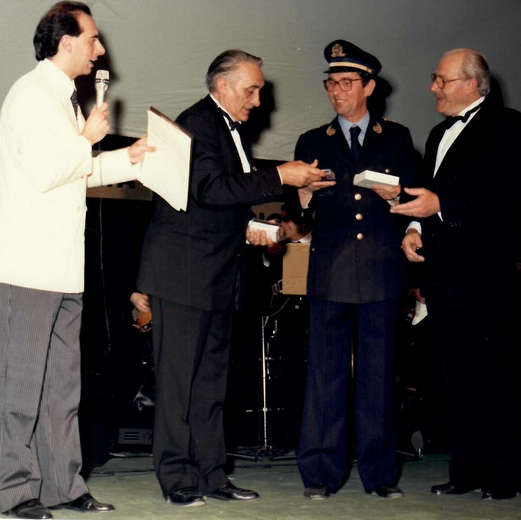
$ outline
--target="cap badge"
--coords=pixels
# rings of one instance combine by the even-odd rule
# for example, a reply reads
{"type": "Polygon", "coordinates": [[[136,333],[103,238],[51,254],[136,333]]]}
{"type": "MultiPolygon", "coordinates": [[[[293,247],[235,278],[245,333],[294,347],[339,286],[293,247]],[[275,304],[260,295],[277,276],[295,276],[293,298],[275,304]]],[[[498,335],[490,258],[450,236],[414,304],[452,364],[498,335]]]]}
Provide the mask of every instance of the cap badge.
{"type": "Polygon", "coordinates": [[[326,133],[328,136],[332,136],[335,135],[336,131],[336,129],[332,126],[331,125],[327,128],[326,133]]]}
{"type": "Polygon", "coordinates": [[[331,52],[331,58],[344,57],[346,56],[346,53],[345,55],[344,50],[341,44],[337,43],[334,45],[333,46],[331,52]]]}

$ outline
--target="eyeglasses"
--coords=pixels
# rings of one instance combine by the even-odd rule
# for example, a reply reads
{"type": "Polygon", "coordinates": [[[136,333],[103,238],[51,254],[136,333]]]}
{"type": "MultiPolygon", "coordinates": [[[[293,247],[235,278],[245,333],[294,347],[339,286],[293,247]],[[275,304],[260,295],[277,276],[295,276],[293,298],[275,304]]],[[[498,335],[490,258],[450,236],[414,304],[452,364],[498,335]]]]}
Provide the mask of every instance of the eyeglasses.
{"type": "Polygon", "coordinates": [[[469,78],[462,77],[450,79],[446,79],[440,76],[435,73],[431,73],[431,83],[435,83],[438,88],[443,89],[445,88],[446,84],[454,81],[461,80],[466,80],[469,78]]]}
{"type": "Polygon", "coordinates": [[[351,91],[353,87],[353,82],[358,81],[362,81],[362,78],[354,78],[356,79],[344,78],[337,81],[329,78],[322,81],[324,86],[327,91],[331,91],[335,89],[336,86],[339,86],[342,91],[351,91]]]}

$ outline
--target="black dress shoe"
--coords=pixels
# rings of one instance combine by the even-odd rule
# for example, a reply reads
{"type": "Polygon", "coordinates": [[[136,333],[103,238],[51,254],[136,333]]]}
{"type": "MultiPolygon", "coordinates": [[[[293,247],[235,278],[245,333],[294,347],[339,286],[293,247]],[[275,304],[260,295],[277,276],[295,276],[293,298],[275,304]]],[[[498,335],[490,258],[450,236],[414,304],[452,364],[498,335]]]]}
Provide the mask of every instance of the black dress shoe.
{"type": "Polygon", "coordinates": [[[74,500],[70,502],[64,503],[58,506],[60,508],[64,508],[72,510],[79,512],[103,512],[110,511],[114,510],[114,506],[110,504],[98,502],[94,497],[88,493],[85,493],[74,500]]]}
{"type": "Polygon", "coordinates": [[[324,487],[306,487],[303,494],[305,498],[312,500],[324,500],[328,499],[330,494],[328,490],[324,487]]]}
{"type": "Polygon", "coordinates": [[[14,507],[10,510],[6,512],[9,516],[17,518],[26,519],[52,519],[53,517],[49,509],[44,506],[38,499],[32,499],[21,503],[14,507]]]}
{"type": "Polygon", "coordinates": [[[205,505],[205,501],[201,493],[194,487],[188,487],[175,490],[173,490],[168,493],[166,498],[168,502],[175,506],[189,507],[194,506],[200,506],[205,505]]]}
{"type": "Polygon", "coordinates": [[[484,489],[483,488],[481,498],[484,500],[489,500],[493,499],[498,500],[515,498],[517,496],[517,492],[514,490],[506,491],[494,491],[494,492],[484,489]]]}
{"type": "Polygon", "coordinates": [[[259,498],[259,494],[254,491],[236,487],[228,480],[223,486],[210,493],[205,494],[209,497],[226,501],[237,500],[247,501],[248,500],[254,500],[259,498]]]}
{"type": "Polygon", "coordinates": [[[449,481],[445,483],[437,485],[433,485],[431,488],[431,492],[438,495],[455,495],[464,494],[474,490],[479,487],[462,486],[458,486],[449,481]]]}
{"type": "Polygon", "coordinates": [[[382,498],[392,499],[403,498],[403,492],[400,488],[391,486],[380,486],[371,492],[373,494],[382,498]]]}

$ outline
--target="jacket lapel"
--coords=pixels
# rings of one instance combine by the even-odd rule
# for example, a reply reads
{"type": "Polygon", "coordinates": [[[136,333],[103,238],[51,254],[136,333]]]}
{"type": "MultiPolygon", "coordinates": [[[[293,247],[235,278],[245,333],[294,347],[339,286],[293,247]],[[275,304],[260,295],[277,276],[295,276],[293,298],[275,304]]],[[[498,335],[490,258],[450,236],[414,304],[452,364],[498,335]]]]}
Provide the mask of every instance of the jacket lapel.
{"type": "Polygon", "coordinates": [[[383,133],[383,129],[381,123],[371,117],[366,132],[359,160],[359,165],[361,170],[366,169],[361,167],[367,163],[367,161],[372,159],[375,155],[375,150],[381,149],[379,143],[381,134],[383,133]]]}
{"type": "MultiPolygon", "coordinates": [[[[227,124],[219,108],[209,95],[205,99],[211,108],[215,119],[220,138],[225,144],[224,149],[221,151],[225,152],[226,161],[232,166],[234,171],[243,171],[241,160],[227,124]]],[[[248,159],[252,165],[250,158],[248,155],[248,159]]]]}
{"type": "MultiPolygon", "coordinates": [[[[442,178],[447,173],[443,173],[447,170],[454,173],[450,166],[454,161],[462,156],[473,153],[473,149],[479,141],[476,137],[476,132],[481,132],[481,129],[486,120],[488,111],[486,106],[482,107],[460,133],[446,153],[438,169],[434,178],[434,182],[442,178]]],[[[430,168],[431,176],[433,175],[437,152],[440,141],[444,133],[444,126],[443,124],[436,128],[441,135],[434,135],[433,146],[429,148],[432,155],[429,159],[428,167],[430,168]]]]}

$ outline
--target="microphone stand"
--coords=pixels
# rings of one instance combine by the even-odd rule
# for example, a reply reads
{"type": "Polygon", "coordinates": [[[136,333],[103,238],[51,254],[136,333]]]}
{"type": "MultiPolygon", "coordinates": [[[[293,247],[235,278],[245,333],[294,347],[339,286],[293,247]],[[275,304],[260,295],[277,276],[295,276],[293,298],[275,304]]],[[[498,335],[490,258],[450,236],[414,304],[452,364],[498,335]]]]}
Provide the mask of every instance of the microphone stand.
{"type": "MultiPolygon", "coordinates": [[[[270,341],[266,339],[266,332],[271,320],[278,316],[290,302],[290,297],[286,297],[286,299],[278,309],[268,314],[262,314],[260,318],[261,324],[261,363],[262,375],[261,379],[262,395],[262,407],[260,410],[262,413],[262,436],[261,443],[258,447],[247,448],[233,452],[228,452],[229,456],[239,459],[248,460],[259,462],[267,459],[271,461],[292,460],[297,457],[293,454],[289,455],[283,450],[278,450],[273,447],[270,437],[271,432],[270,427],[269,413],[275,411],[269,405],[269,394],[268,390],[270,378],[270,369],[269,362],[273,359],[270,354],[270,341]]],[[[275,284],[272,290],[272,297],[279,293],[278,284],[275,284]]]]}

